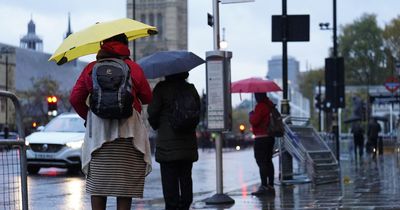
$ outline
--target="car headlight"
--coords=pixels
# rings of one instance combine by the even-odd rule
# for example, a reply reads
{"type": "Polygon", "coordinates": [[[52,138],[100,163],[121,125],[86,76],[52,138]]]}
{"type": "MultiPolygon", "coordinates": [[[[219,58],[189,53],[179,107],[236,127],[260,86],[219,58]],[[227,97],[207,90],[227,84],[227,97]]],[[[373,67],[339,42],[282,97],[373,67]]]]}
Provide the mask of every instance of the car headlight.
{"type": "Polygon", "coordinates": [[[82,140],[78,141],[70,142],[66,143],[67,146],[73,149],[78,149],[82,147],[83,141],[84,140],[82,140]]]}
{"type": "Polygon", "coordinates": [[[25,140],[25,143],[26,147],[29,147],[30,145],[29,141],[27,140],[25,140]]]}

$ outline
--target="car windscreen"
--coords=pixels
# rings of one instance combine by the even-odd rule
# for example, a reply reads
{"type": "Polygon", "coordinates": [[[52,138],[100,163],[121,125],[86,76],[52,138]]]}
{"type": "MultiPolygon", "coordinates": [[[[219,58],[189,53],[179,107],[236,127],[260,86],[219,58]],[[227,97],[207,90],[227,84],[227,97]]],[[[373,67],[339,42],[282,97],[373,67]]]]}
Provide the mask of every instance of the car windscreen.
{"type": "Polygon", "coordinates": [[[83,119],[82,119],[78,117],[74,118],[70,117],[61,117],[63,118],[58,117],[60,118],[55,118],[46,125],[43,131],[46,132],[85,132],[84,122],[83,119]]]}

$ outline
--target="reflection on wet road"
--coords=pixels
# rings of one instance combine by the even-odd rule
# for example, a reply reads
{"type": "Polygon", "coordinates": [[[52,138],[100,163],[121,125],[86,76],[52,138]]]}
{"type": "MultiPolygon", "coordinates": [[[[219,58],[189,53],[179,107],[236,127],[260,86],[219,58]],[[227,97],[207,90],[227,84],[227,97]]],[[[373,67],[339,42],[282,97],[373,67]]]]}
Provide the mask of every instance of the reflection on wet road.
{"type": "MultiPolygon", "coordinates": [[[[83,175],[69,175],[65,169],[53,168],[42,168],[38,175],[32,175],[28,176],[29,205],[31,210],[39,210],[52,209],[63,210],[90,209],[90,198],[85,191],[85,180],[83,175]]],[[[249,184],[253,184],[258,182],[258,171],[253,156],[252,148],[247,150],[224,152],[224,191],[227,192],[232,190],[241,188],[246,189],[249,184]]],[[[214,150],[204,151],[199,150],[199,161],[194,164],[193,169],[193,189],[196,195],[201,195],[208,193],[215,192],[216,188],[216,184],[215,155],[214,150]]],[[[146,179],[144,194],[144,199],[136,202],[135,209],[148,209],[145,207],[150,202],[156,206],[163,202],[162,197],[162,192],[159,163],[153,162],[153,170],[146,179]]],[[[109,198],[107,207],[115,206],[115,198],[109,198]]]]}
{"type": "MultiPolygon", "coordinates": [[[[374,159],[370,157],[366,157],[361,161],[356,162],[352,159],[341,159],[341,182],[320,185],[306,184],[301,184],[281,186],[275,185],[276,192],[276,196],[268,196],[247,198],[242,192],[249,191],[254,191],[256,186],[254,186],[228,193],[237,202],[229,209],[252,209],[256,210],[260,209],[264,210],[269,209],[400,209],[400,154],[391,152],[393,153],[387,153],[374,159]]],[[[203,206],[198,205],[198,209],[218,209],[217,207],[203,206]]]]}
{"type": "MultiPolygon", "coordinates": [[[[385,151],[384,155],[379,156],[375,159],[365,156],[362,160],[356,162],[349,151],[344,149],[341,158],[340,165],[341,169],[340,182],[327,184],[316,185],[310,184],[280,185],[278,181],[278,168],[277,159],[275,159],[276,175],[275,196],[270,195],[259,197],[252,196],[251,192],[256,191],[259,183],[258,169],[255,162],[252,149],[247,150],[224,152],[224,171],[224,191],[235,200],[235,204],[227,206],[210,206],[201,201],[213,195],[216,189],[215,170],[215,155],[213,151],[200,152],[200,160],[193,165],[193,180],[195,196],[192,208],[197,209],[263,210],[270,209],[396,209],[400,209],[400,154],[396,151],[385,151]]],[[[90,198],[85,192],[85,178],[81,175],[70,175],[63,169],[51,168],[41,170],[39,175],[28,176],[29,205],[31,210],[65,210],[90,209],[90,198]]],[[[164,208],[160,178],[159,163],[154,163],[153,171],[146,179],[144,198],[134,202],[132,209],[153,210],[164,208]]],[[[115,197],[108,200],[107,209],[115,209],[115,197]]]]}

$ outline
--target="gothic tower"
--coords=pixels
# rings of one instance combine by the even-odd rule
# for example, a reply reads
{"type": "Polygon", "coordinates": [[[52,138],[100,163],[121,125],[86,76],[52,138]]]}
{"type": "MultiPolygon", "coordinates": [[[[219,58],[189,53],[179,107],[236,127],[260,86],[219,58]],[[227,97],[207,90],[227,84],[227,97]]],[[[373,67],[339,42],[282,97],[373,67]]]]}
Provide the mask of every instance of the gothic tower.
{"type": "Polygon", "coordinates": [[[32,19],[32,16],[31,19],[28,24],[28,33],[20,39],[20,47],[34,50],[42,52],[43,50],[43,42],[41,38],[35,33],[35,24],[32,19]]]}

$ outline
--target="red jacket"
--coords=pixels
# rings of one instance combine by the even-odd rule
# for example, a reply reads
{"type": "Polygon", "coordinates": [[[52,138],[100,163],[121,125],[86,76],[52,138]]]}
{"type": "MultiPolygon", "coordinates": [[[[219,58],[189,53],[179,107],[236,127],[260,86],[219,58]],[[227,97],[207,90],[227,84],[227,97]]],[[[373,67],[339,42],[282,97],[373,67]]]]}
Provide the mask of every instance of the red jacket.
{"type": "MultiPolygon", "coordinates": [[[[91,74],[92,69],[96,62],[95,61],[88,64],[83,70],[74,87],[73,88],[69,99],[71,104],[77,113],[84,119],[86,119],[89,108],[86,104],[86,100],[88,96],[93,90],[93,84],[91,74]]],[[[128,58],[124,60],[130,67],[133,84],[134,101],[133,105],[136,110],[140,113],[142,109],[141,104],[147,104],[151,102],[152,98],[152,94],[150,86],[145,77],[143,71],[140,66],[128,58]]],[[[103,44],[99,53],[102,51],[106,53],[112,54],[116,54],[122,56],[129,56],[130,52],[127,46],[122,44],[118,42],[108,42],[103,44]]]]}
{"type": "Polygon", "coordinates": [[[256,104],[254,111],[250,113],[249,120],[250,124],[252,125],[252,129],[253,133],[256,137],[259,136],[268,136],[267,129],[269,125],[270,117],[269,119],[270,113],[270,107],[274,106],[272,102],[268,99],[266,99],[256,104]]]}

